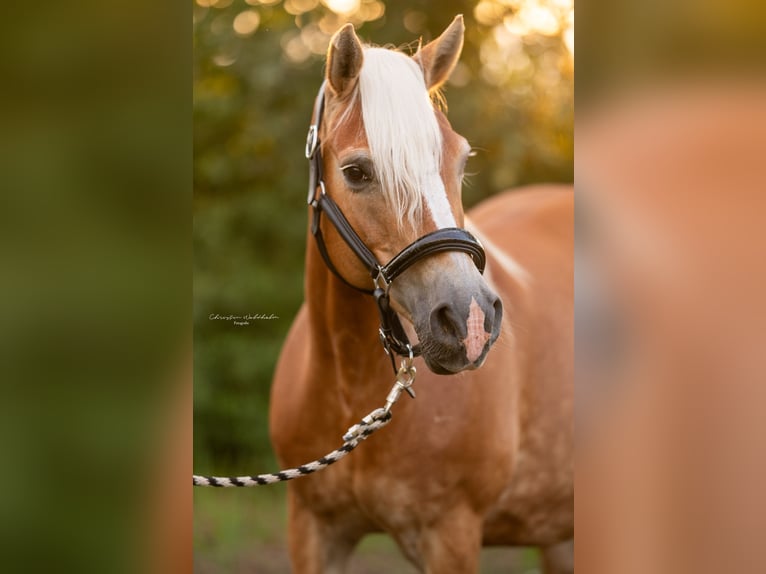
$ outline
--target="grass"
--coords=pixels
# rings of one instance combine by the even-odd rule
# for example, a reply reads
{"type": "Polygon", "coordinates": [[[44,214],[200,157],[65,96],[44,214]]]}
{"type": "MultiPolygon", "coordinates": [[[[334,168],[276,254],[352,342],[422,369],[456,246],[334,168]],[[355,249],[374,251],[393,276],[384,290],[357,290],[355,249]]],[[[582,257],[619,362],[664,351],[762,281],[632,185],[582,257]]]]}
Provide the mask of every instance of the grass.
{"type": "MultiPolygon", "coordinates": [[[[286,485],[273,485],[251,489],[211,489],[199,488],[194,490],[194,538],[195,574],[288,574],[290,570],[286,540],[287,527],[286,504],[286,485]]],[[[376,534],[365,537],[351,559],[348,570],[349,574],[416,574],[417,570],[404,559],[393,541],[386,534],[376,534]]],[[[480,574],[537,574],[539,570],[536,550],[531,549],[489,548],[482,551],[480,574]]]]}

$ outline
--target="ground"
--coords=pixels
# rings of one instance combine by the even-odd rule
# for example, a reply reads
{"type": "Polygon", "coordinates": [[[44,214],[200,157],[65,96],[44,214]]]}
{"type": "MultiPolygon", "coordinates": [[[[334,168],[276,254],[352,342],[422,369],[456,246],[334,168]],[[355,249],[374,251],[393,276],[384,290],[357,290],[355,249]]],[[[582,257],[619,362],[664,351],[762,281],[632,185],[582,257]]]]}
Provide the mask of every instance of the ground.
{"type": "MultiPolygon", "coordinates": [[[[273,485],[246,489],[194,489],[194,544],[195,574],[286,574],[290,572],[286,546],[286,520],[285,485],[273,485]]],[[[349,574],[416,574],[416,570],[402,557],[395,545],[386,535],[375,535],[366,537],[353,556],[348,570],[349,574]]],[[[481,574],[539,574],[537,552],[531,549],[489,548],[482,551],[481,574]]]]}

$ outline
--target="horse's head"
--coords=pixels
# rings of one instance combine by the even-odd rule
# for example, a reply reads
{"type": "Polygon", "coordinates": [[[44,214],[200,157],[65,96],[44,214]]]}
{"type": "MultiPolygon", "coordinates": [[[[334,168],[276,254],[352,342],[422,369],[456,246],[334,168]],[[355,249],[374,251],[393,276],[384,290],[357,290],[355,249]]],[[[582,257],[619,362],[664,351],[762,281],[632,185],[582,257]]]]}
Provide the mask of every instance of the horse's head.
{"type": "MultiPolygon", "coordinates": [[[[464,214],[461,199],[462,177],[471,146],[452,129],[445,115],[432,104],[441,85],[449,78],[462,50],[464,27],[459,15],[440,37],[420,49],[413,57],[392,50],[362,46],[351,25],[344,26],[332,39],[327,59],[325,109],[321,132],[324,180],[327,194],[332,198],[378,261],[385,262],[419,238],[438,229],[464,226],[464,214]]],[[[390,299],[395,310],[414,325],[427,366],[436,373],[449,374],[480,366],[499,333],[503,306],[467,253],[452,251],[432,254],[411,266],[390,285],[390,299]]],[[[326,247],[341,275],[355,286],[370,288],[370,274],[350,251],[335,229],[325,227],[326,247]]]]}

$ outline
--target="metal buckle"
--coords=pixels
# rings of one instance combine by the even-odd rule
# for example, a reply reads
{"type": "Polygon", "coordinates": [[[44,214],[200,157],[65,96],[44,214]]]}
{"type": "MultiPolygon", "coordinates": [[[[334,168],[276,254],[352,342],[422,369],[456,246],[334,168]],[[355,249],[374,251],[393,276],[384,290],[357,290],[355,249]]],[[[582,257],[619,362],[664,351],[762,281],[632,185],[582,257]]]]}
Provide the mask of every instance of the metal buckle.
{"type": "Polygon", "coordinates": [[[385,335],[382,328],[379,328],[378,335],[379,333],[379,338],[382,345],[387,356],[391,356],[391,352],[388,340],[385,335]]]}
{"type": "Polygon", "coordinates": [[[390,282],[387,281],[384,275],[384,271],[382,266],[378,266],[378,272],[377,276],[373,278],[375,288],[382,289],[387,295],[390,287],[390,282]]]}
{"type": "Polygon", "coordinates": [[[417,371],[413,364],[414,353],[412,347],[408,343],[409,356],[402,359],[399,371],[397,373],[395,383],[387,397],[384,409],[385,414],[389,413],[393,405],[399,398],[403,390],[415,399],[415,393],[412,386],[416,377],[417,371]]]}
{"type": "Polygon", "coordinates": [[[314,155],[316,151],[317,147],[318,139],[318,126],[315,124],[310,126],[308,131],[305,150],[305,155],[307,159],[311,159],[314,155]]]}
{"type": "Polygon", "coordinates": [[[319,181],[316,187],[313,191],[313,196],[310,191],[310,194],[308,198],[308,203],[311,207],[316,208],[318,204],[318,197],[325,195],[326,193],[324,181],[319,181]],[[318,195],[316,189],[320,190],[318,195]]]}

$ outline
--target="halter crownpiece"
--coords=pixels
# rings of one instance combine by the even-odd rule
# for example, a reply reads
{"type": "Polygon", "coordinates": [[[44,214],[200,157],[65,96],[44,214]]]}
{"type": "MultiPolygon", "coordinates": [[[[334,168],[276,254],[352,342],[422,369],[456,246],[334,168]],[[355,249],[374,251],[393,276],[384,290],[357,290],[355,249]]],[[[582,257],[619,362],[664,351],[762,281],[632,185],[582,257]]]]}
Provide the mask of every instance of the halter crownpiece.
{"type": "Polygon", "coordinates": [[[319,133],[323,116],[325,99],[325,83],[323,82],[319,90],[314,106],[313,121],[308,131],[305,154],[309,162],[309,185],[307,201],[313,212],[311,231],[319,251],[328,269],[344,283],[354,289],[374,296],[377,305],[381,322],[379,333],[385,351],[391,358],[395,373],[396,367],[393,355],[411,356],[420,354],[420,346],[411,346],[398,315],[391,307],[388,293],[391,283],[412,265],[424,258],[437,253],[455,251],[467,253],[482,274],[487,260],[484,250],[478,239],[464,229],[455,227],[439,229],[420,237],[402,250],[384,265],[380,264],[375,256],[355,231],[336,203],[327,195],[323,178],[321,146],[319,133]],[[343,277],[332,262],[326,247],[320,225],[323,212],[343,240],[369,272],[373,283],[373,289],[366,289],[355,286],[343,277]]]}

